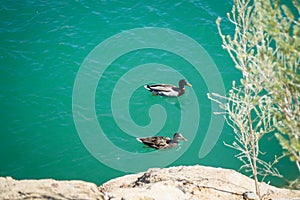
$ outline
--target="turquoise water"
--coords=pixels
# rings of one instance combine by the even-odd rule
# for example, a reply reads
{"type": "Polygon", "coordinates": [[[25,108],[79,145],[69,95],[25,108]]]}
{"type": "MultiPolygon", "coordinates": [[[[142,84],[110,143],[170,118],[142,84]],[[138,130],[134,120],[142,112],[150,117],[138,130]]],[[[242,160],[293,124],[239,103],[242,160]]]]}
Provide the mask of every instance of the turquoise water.
{"type": "MultiPolygon", "coordinates": [[[[225,88],[229,88],[233,79],[239,79],[240,73],[233,68],[233,64],[227,54],[221,47],[221,42],[214,22],[218,16],[225,17],[232,5],[231,1],[203,0],[178,2],[168,1],[154,1],[147,3],[136,1],[84,1],[41,1],[3,2],[1,6],[0,45],[1,56],[0,91],[1,99],[0,170],[0,176],[11,176],[17,179],[34,178],[79,179],[93,182],[100,184],[112,178],[130,173],[122,168],[127,159],[113,151],[111,153],[101,154],[101,159],[108,162],[114,158],[119,170],[102,163],[85,147],[75,125],[73,109],[82,105],[72,105],[72,97],[76,76],[84,60],[96,46],[110,37],[135,28],[156,27],[177,31],[197,41],[207,52],[216,65],[222,77],[225,88]]],[[[115,120],[111,107],[111,100],[115,85],[122,76],[137,66],[149,63],[158,63],[171,67],[184,76],[193,84],[193,88],[187,88],[187,93],[178,100],[155,97],[143,89],[143,81],[131,96],[129,104],[131,118],[138,126],[146,126],[151,120],[147,113],[152,105],[159,104],[164,107],[167,114],[166,122],[159,132],[163,135],[170,136],[179,128],[181,111],[188,114],[188,105],[194,103],[189,99],[195,93],[199,107],[200,121],[192,117],[184,122],[199,127],[195,135],[190,137],[189,143],[183,143],[172,152],[181,156],[165,166],[188,165],[198,164],[237,169],[241,163],[234,158],[235,151],[224,146],[223,141],[230,143],[233,137],[232,130],[225,125],[221,135],[211,152],[203,158],[198,158],[199,150],[206,135],[211,117],[211,103],[207,98],[208,87],[204,78],[205,74],[200,74],[184,59],[172,53],[157,49],[144,49],[128,53],[119,57],[103,73],[95,92],[95,110],[98,121],[109,140],[117,147],[136,154],[146,154],[152,151],[137,143],[132,135],[125,133],[115,120]]],[[[297,176],[296,167],[286,159],[277,167],[288,179],[297,176]]],[[[267,150],[279,154],[280,149],[274,136],[266,137],[262,150],[267,150]]],[[[223,25],[224,31],[228,33],[234,29],[225,20],[223,25]]],[[[153,132],[135,132],[136,136],[153,135],[153,132]]],[[[149,167],[161,167],[161,163],[152,163],[149,167]]],[[[169,156],[171,152],[165,151],[159,154],[169,156]]],[[[280,181],[274,180],[273,184],[282,185],[280,181]]],[[[265,155],[268,160],[273,156],[269,153],[265,155]]],[[[121,102],[126,101],[121,96],[117,98],[121,102]]],[[[146,161],[140,169],[148,167],[146,161]]],[[[132,162],[133,169],[139,163],[132,162]]],[[[168,70],[157,73],[169,74],[168,70]]],[[[127,95],[126,90],[117,92],[127,95]]],[[[96,144],[105,145],[100,140],[96,144]]],[[[153,75],[153,82],[157,78],[153,75]]],[[[141,78],[146,75],[141,73],[141,78]]],[[[87,80],[86,85],[91,84],[87,80]]],[[[90,133],[96,135],[100,133],[90,133]]]]}

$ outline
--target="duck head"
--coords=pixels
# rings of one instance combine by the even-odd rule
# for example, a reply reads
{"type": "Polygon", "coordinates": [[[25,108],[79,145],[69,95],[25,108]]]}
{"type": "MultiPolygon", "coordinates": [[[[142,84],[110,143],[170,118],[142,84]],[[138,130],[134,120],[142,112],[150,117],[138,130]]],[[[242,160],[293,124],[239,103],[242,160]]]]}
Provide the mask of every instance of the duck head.
{"type": "Polygon", "coordinates": [[[189,87],[193,86],[184,79],[181,79],[179,82],[179,88],[184,88],[184,86],[189,86],[189,87]]]}
{"type": "Polygon", "coordinates": [[[179,140],[187,141],[187,139],[182,136],[182,134],[177,132],[177,133],[174,134],[173,139],[174,140],[178,141],[179,140]]]}

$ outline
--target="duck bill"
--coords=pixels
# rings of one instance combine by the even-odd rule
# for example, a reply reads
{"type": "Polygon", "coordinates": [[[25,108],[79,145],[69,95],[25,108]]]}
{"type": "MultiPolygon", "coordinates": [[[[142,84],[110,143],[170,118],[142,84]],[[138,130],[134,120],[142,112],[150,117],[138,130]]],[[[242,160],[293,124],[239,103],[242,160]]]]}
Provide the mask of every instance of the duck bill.
{"type": "Polygon", "coordinates": [[[190,87],[192,87],[192,84],[188,83],[186,85],[190,87]]]}
{"type": "Polygon", "coordinates": [[[187,139],[182,136],[180,139],[184,141],[189,141],[187,139]]]}

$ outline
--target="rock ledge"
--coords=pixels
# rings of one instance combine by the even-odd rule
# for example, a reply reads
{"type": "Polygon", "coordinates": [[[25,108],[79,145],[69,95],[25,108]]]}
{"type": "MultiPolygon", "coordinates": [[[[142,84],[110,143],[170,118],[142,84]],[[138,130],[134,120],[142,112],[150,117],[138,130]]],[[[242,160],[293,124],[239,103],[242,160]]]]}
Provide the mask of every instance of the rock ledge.
{"type": "MultiPolygon", "coordinates": [[[[254,193],[255,189],[253,180],[233,170],[195,165],[197,166],[183,166],[158,169],[150,169],[146,172],[138,174],[124,176],[107,182],[100,187],[101,191],[114,199],[119,200],[168,200],[166,199],[179,200],[207,200],[216,199],[229,200],[258,199],[254,193]]],[[[300,200],[300,191],[276,188],[261,182],[260,188],[263,199],[268,200],[282,200],[287,199],[292,200],[300,200]]]]}
{"type": "MultiPolygon", "coordinates": [[[[85,199],[116,200],[197,200],[206,200],[215,199],[230,200],[257,199],[253,192],[255,191],[253,180],[233,170],[195,165],[197,166],[184,166],[165,168],[162,169],[154,168],[142,173],[123,176],[109,181],[98,187],[95,184],[82,181],[57,181],[52,179],[36,180],[22,180],[18,181],[9,177],[3,178],[0,177],[0,199],[85,199]]],[[[261,193],[264,200],[300,200],[300,191],[277,188],[263,183],[260,184],[261,193]]]]}

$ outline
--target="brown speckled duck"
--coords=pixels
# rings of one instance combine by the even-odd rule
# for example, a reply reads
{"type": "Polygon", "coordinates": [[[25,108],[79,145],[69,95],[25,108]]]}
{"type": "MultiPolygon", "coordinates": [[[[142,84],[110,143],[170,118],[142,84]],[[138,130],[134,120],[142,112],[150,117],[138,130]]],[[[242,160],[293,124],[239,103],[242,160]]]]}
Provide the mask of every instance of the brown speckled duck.
{"type": "Polygon", "coordinates": [[[183,137],[181,133],[175,133],[173,137],[173,139],[168,138],[170,137],[157,136],[142,138],[136,138],[138,141],[152,148],[159,149],[164,149],[173,147],[177,145],[179,140],[187,141],[187,139],[183,137]]]}
{"type": "Polygon", "coordinates": [[[163,84],[146,85],[143,87],[153,93],[151,94],[153,95],[157,95],[171,97],[176,97],[180,96],[185,93],[185,90],[184,86],[189,86],[189,87],[193,86],[184,79],[181,79],[179,82],[179,87],[173,86],[175,85],[163,84]]]}

